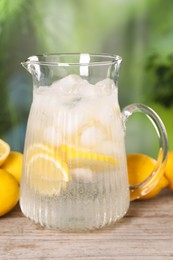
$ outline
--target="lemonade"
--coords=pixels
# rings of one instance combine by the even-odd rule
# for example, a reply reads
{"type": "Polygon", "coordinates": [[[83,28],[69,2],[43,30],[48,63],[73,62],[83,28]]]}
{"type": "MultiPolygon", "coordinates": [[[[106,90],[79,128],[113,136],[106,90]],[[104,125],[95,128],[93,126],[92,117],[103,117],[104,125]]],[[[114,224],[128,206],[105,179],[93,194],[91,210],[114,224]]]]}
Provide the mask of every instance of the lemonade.
{"type": "Polygon", "coordinates": [[[25,156],[23,164],[23,172],[20,203],[23,213],[28,217],[36,222],[49,227],[57,228],[63,230],[89,230],[107,225],[113,223],[124,216],[129,206],[129,194],[124,143],[124,131],[118,101],[118,97],[117,88],[114,84],[113,80],[107,78],[94,84],[90,84],[87,80],[83,79],[77,75],[69,75],[58,81],[53,82],[50,86],[41,86],[34,90],[34,96],[27,128],[27,137],[25,143],[25,156]]]}

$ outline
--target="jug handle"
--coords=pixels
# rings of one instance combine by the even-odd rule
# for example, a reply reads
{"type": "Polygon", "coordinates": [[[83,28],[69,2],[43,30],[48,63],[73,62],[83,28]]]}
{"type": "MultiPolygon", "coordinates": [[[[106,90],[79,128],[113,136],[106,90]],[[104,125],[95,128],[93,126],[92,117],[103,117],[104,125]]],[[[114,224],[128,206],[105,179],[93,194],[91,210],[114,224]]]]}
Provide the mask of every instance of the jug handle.
{"type": "Polygon", "coordinates": [[[135,103],[136,104],[131,104],[125,107],[122,111],[122,114],[124,125],[128,119],[133,113],[137,112],[141,112],[145,114],[149,119],[152,123],[156,130],[159,141],[159,152],[157,158],[157,162],[153,170],[150,174],[145,180],[140,183],[136,185],[130,185],[130,197],[131,201],[139,198],[146,195],[147,194],[154,188],[162,176],[163,176],[166,165],[168,152],[168,144],[167,133],[164,124],[155,111],[154,111],[149,107],[143,104],[135,103]]]}

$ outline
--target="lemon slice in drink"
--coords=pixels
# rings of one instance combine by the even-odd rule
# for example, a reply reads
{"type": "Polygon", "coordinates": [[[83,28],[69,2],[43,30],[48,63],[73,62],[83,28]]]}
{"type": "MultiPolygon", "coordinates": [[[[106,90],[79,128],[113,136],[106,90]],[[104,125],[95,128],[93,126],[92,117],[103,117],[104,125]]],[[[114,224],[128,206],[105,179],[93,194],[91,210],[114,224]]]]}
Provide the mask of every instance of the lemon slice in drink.
{"type": "Polygon", "coordinates": [[[69,167],[72,168],[86,167],[91,169],[97,172],[101,171],[107,167],[114,168],[119,166],[119,161],[112,156],[110,156],[103,154],[89,151],[81,149],[78,149],[74,147],[70,147],[66,145],[62,145],[60,148],[60,152],[61,152],[68,163],[69,167]]]}
{"type": "Polygon", "coordinates": [[[5,142],[1,139],[0,140],[0,166],[4,163],[8,156],[10,152],[10,146],[5,142]]]}
{"type": "Polygon", "coordinates": [[[54,156],[56,152],[55,152],[54,148],[48,145],[40,143],[35,143],[31,145],[30,145],[27,150],[26,153],[26,160],[29,161],[30,161],[30,160],[33,156],[38,154],[41,153],[47,154],[53,156],[54,156]]]}
{"type": "Polygon", "coordinates": [[[27,173],[29,177],[30,181],[30,185],[32,189],[33,189],[40,194],[50,196],[59,194],[61,190],[66,188],[66,184],[70,179],[70,175],[69,170],[66,163],[62,161],[60,157],[55,157],[51,155],[48,152],[47,154],[43,152],[44,153],[37,153],[32,156],[29,161],[27,167],[27,173]]]}

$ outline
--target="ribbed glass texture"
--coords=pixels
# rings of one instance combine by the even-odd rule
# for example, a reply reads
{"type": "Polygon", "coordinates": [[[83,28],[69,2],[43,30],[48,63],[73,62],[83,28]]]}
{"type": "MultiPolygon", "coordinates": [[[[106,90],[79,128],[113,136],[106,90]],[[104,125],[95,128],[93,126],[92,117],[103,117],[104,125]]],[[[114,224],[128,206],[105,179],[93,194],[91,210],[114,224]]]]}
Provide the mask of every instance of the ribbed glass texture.
{"type": "Polygon", "coordinates": [[[52,95],[48,87],[39,88],[34,91],[34,96],[27,127],[24,156],[23,172],[21,190],[21,198],[20,202],[23,213],[35,222],[45,226],[67,231],[90,230],[112,224],[124,216],[129,206],[129,193],[124,143],[124,131],[117,99],[117,87],[114,86],[114,90],[110,94],[83,98],[71,96],[60,96],[55,93],[52,95]]]}

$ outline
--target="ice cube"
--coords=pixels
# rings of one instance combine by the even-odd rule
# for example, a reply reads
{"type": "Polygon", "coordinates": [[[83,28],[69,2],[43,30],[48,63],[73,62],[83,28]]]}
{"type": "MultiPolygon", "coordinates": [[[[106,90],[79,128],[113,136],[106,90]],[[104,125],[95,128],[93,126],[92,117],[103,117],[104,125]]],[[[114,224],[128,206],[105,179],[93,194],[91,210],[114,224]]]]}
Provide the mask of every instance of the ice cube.
{"type": "Polygon", "coordinates": [[[54,90],[59,94],[65,95],[74,94],[72,93],[76,91],[76,85],[80,84],[83,81],[80,76],[76,75],[69,75],[57,81],[53,82],[51,86],[52,90],[54,90]]]}
{"type": "Polygon", "coordinates": [[[84,182],[85,183],[92,182],[92,170],[88,168],[74,168],[76,169],[72,169],[71,172],[72,179],[74,179],[78,181],[84,182]]]}
{"type": "Polygon", "coordinates": [[[119,146],[116,147],[116,143],[110,140],[111,141],[103,141],[102,144],[101,142],[99,147],[96,147],[96,152],[104,154],[108,156],[117,156],[117,155],[119,152],[119,146]]]}
{"type": "Polygon", "coordinates": [[[77,94],[81,97],[97,97],[99,92],[98,91],[98,87],[87,82],[88,81],[83,81],[79,86],[77,92],[77,94]]]}
{"type": "Polygon", "coordinates": [[[43,136],[44,140],[47,144],[56,146],[61,143],[62,137],[62,133],[61,135],[60,131],[56,131],[54,127],[50,126],[48,128],[47,126],[44,130],[43,136]]]}
{"type": "Polygon", "coordinates": [[[89,111],[86,106],[87,105],[82,104],[82,102],[79,102],[76,106],[71,108],[67,114],[66,118],[65,116],[65,120],[64,124],[66,124],[66,134],[72,134],[74,133],[79,134],[80,131],[83,126],[88,123],[89,117],[89,111]]]}
{"type": "Polygon", "coordinates": [[[112,80],[108,78],[105,79],[96,83],[96,86],[99,87],[99,91],[100,95],[110,95],[112,92],[116,87],[113,80],[112,80]]]}
{"type": "Polygon", "coordinates": [[[81,135],[81,143],[85,146],[95,146],[97,145],[104,140],[105,136],[105,134],[102,130],[95,126],[90,126],[92,127],[89,127],[84,130],[83,131],[81,135]]]}
{"type": "Polygon", "coordinates": [[[96,102],[95,103],[92,107],[92,118],[95,118],[100,124],[109,129],[109,128],[113,122],[114,123],[115,118],[115,114],[112,102],[109,97],[103,97],[105,98],[100,97],[102,98],[97,98],[96,102]]]}
{"type": "MultiPolygon", "coordinates": [[[[85,106],[82,101],[77,98],[75,99],[74,97],[72,98],[68,96],[67,97],[63,97],[57,102],[56,98],[55,100],[56,102],[51,101],[49,102],[45,113],[44,114],[48,115],[47,117],[47,121],[45,122],[51,122],[55,128],[56,129],[60,130],[60,132],[67,136],[72,136],[70,135],[74,134],[78,135],[81,129],[88,121],[90,116],[89,111],[89,110],[86,103],[85,106]]],[[[53,132],[55,130],[49,130],[53,132]]]]}

